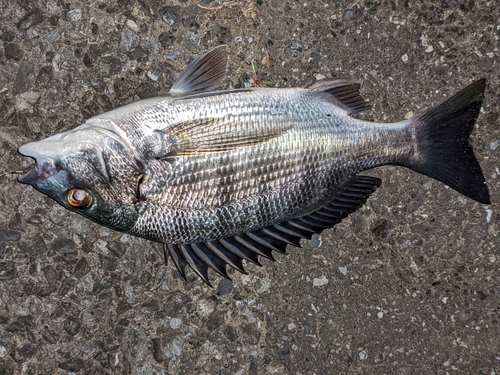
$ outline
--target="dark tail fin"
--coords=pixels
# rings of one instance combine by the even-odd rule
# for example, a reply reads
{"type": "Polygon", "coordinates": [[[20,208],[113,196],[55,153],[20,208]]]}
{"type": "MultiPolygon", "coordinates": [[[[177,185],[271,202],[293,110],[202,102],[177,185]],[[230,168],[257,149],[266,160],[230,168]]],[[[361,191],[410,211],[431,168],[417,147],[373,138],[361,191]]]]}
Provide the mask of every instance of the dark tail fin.
{"type": "Polygon", "coordinates": [[[418,145],[412,161],[409,166],[414,170],[427,175],[445,184],[466,196],[481,203],[490,204],[489,193],[479,164],[469,143],[469,138],[480,110],[484,96],[486,80],[481,79],[468,86],[455,95],[444,102],[412,118],[418,145]]]}

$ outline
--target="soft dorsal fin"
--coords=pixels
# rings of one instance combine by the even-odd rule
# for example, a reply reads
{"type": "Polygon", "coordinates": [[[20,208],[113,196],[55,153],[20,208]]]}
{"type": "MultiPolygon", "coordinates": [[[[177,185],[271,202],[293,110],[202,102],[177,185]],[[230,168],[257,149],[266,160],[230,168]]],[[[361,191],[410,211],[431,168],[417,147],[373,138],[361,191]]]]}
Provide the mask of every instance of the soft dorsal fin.
{"type": "Polygon", "coordinates": [[[337,190],[328,203],[313,212],[294,219],[229,238],[215,240],[205,243],[170,245],[166,245],[165,261],[171,256],[174,263],[184,278],[186,265],[190,266],[209,286],[208,270],[212,269],[223,277],[228,277],[225,266],[229,265],[241,272],[246,273],[243,267],[242,259],[260,265],[259,257],[263,257],[273,260],[272,251],[284,253],[287,245],[300,247],[300,238],[311,238],[312,234],[319,233],[327,228],[331,228],[347,216],[361,207],[381,183],[380,179],[368,176],[355,176],[337,190]]]}
{"type": "Polygon", "coordinates": [[[169,94],[173,96],[179,96],[196,93],[210,91],[220,86],[225,77],[227,61],[227,50],[225,45],[218,47],[203,55],[196,57],[188,66],[171,88],[169,94]]]}
{"type": "Polygon", "coordinates": [[[359,91],[360,87],[360,82],[352,79],[336,78],[329,78],[325,79],[319,80],[308,86],[306,88],[313,91],[325,92],[331,95],[331,101],[336,105],[347,111],[350,114],[354,114],[370,108],[370,105],[364,100],[359,91]]]}

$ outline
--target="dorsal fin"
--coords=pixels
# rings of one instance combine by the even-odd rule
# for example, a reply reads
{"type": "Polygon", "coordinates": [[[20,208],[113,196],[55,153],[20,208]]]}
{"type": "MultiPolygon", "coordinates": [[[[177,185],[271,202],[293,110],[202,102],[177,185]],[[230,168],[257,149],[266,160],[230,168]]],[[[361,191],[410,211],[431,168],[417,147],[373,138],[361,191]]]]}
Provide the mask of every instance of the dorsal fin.
{"type": "Polygon", "coordinates": [[[308,90],[323,92],[330,94],[332,103],[347,111],[348,114],[354,114],[370,108],[370,105],[364,100],[359,91],[360,87],[360,82],[352,79],[336,78],[329,78],[325,79],[319,80],[306,87],[308,90]]]}
{"type": "Polygon", "coordinates": [[[225,77],[227,61],[227,50],[225,45],[218,47],[203,55],[196,57],[188,66],[171,88],[169,94],[173,96],[179,96],[214,90],[216,88],[221,85],[225,77]]]}
{"type": "Polygon", "coordinates": [[[245,274],[242,263],[242,259],[260,265],[259,256],[274,260],[271,252],[276,251],[284,253],[287,245],[300,246],[300,238],[311,238],[312,234],[320,232],[337,224],[344,218],[361,207],[381,183],[380,179],[368,176],[355,176],[336,191],[327,204],[313,212],[305,215],[279,224],[273,225],[250,232],[237,235],[231,238],[220,239],[207,242],[188,245],[167,245],[167,248],[182,276],[185,277],[184,269],[187,264],[209,285],[211,285],[208,279],[208,269],[211,268],[224,277],[228,277],[224,267],[226,263],[245,274]]]}

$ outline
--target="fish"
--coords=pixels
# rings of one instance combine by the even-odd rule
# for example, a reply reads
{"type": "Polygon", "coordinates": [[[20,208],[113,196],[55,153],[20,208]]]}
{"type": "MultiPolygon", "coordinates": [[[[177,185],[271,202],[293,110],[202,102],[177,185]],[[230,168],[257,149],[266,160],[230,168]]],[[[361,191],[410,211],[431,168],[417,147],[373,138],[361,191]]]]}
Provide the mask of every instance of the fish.
{"type": "Polygon", "coordinates": [[[183,278],[190,267],[210,286],[209,269],[228,279],[228,265],[245,274],[244,261],[260,265],[262,258],[274,259],[273,252],[285,253],[287,245],[301,247],[300,241],[335,225],[362,206],[381,184],[381,179],[361,173],[383,165],[402,166],[439,181],[467,197],[483,204],[490,204],[489,191],[469,139],[483,103],[486,79],[479,79],[445,101],[407,119],[393,123],[377,123],[360,120],[353,115],[368,109],[369,105],[360,94],[360,82],[350,78],[324,78],[302,88],[280,88],[258,87],[217,90],[225,78],[228,47],[220,46],[194,59],[174,83],[167,95],[137,101],[91,118],[74,129],[21,145],[19,153],[36,161],[18,180],[49,196],[64,207],[109,228],[164,244],[165,260],[171,259],[183,278]]]}

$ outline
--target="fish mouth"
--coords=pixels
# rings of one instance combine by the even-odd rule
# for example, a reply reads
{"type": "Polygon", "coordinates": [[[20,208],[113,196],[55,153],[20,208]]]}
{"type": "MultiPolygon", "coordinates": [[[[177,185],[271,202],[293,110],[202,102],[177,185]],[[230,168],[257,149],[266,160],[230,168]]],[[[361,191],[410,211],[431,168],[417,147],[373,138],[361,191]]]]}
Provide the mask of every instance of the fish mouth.
{"type": "Polygon", "coordinates": [[[34,185],[56,174],[60,171],[53,159],[41,153],[43,147],[42,142],[31,142],[21,146],[18,151],[23,155],[31,158],[36,161],[23,170],[18,171],[23,174],[17,178],[19,182],[26,184],[34,185]]]}

